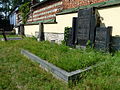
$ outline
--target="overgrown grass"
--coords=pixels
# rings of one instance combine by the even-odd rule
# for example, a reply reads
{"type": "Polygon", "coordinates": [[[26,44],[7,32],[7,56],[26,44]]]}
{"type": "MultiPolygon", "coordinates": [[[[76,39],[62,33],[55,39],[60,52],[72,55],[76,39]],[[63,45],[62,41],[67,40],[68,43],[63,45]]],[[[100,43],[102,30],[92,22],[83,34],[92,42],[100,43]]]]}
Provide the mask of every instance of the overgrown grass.
{"type": "MultiPolygon", "coordinates": [[[[82,74],[80,75],[81,79],[76,86],[74,86],[70,88],[64,83],[61,81],[57,80],[50,74],[41,69],[37,63],[33,62],[32,62],[22,55],[20,53],[20,49],[24,47],[27,47],[31,41],[31,40],[27,39],[29,40],[17,41],[12,41],[4,42],[0,42],[0,90],[120,90],[120,52],[117,52],[113,55],[115,56],[110,56],[110,58],[106,60],[104,64],[100,66],[82,74]]],[[[87,54],[87,51],[80,51],[82,52],[86,52],[87,54]]],[[[92,52],[88,50],[88,54],[90,52],[92,52]]],[[[107,54],[103,54],[105,58],[105,56],[107,54]]],[[[38,46],[32,46],[35,47],[40,47],[38,46]]],[[[34,45],[36,45],[35,43],[34,41],[34,45]]],[[[106,56],[109,57],[109,56],[110,55],[106,56]]],[[[102,52],[101,55],[102,57],[102,52]]],[[[43,43],[42,41],[41,43],[43,43]]],[[[48,43],[47,41],[46,43],[48,43]]],[[[71,48],[70,50],[72,50],[71,48]]]]}
{"type": "Polygon", "coordinates": [[[98,64],[100,62],[107,60],[111,58],[111,55],[109,54],[103,53],[90,49],[83,50],[77,49],[71,49],[68,47],[63,45],[59,45],[54,43],[51,43],[47,41],[43,42],[37,42],[34,40],[27,40],[29,41],[25,40],[26,44],[23,48],[33,53],[43,59],[48,61],[48,62],[52,63],[57,66],[67,71],[73,71],[78,69],[82,69],[92,65],[98,64]]]}
{"type": "Polygon", "coordinates": [[[81,84],[80,82],[79,85],[76,86],[81,86],[81,89],[85,90],[87,88],[89,90],[120,90],[120,51],[118,52],[117,53],[116,51],[115,56],[113,56],[110,60],[106,60],[105,62],[106,63],[101,66],[95,68],[91,71],[90,72],[86,72],[85,76],[84,76],[85,78],[81,80],[81,84]]]}
{"type": "Polygon", "coordinates": [[[51,74],[44,71],[45,70],[40,69],[39,65],[36,63],[32,62],[22,55],[20,53],[20,48],[25,44],[18,41],[9,41],[7,42],[0,42],[0,90],[67,90],[69,89],[65,83],[60,82],[54,78],[51,74]]]}

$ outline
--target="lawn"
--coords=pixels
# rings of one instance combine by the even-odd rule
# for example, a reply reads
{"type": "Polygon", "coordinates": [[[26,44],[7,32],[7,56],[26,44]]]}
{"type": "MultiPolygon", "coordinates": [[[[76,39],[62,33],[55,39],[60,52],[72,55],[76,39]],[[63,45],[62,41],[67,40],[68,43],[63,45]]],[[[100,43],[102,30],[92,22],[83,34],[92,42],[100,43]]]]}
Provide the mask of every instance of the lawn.
{"type": "Polygon", "coordinates": [[[43,59],[57,66],[58,67],[59,67],[69,72],[72,71],[80,69],[83,69],[92,65],[98,64],[100,62],[104,62],[106,60],[111,59],[111,55],[109,54],[104,53],[100,52],[90,49],[83,50],[77,49],[72,49],[64,45],[60,45],[53,43],[47,42],[49,41],[41,42],[37,42],[34,40],[28,40],[27,42],[26,40],[26,45],[23,46],[24,49],[29,51],[43,59]]]}
{"type": "MultiPolygon", "coordinates": [[[[120,52],[116,52],[114,56],[112,56],[108,54],[102,54],[101,52],[100,56],[102,56],[107,59],[103,61],[106,63],[88,72],[81,74],[81,79],[76,86],[74,86],[70,88],[63,82],[56,79],[49,73],[41,69],[37,63],[33,62],[32,62],[22,55],[20,53],[21,48],[23,48],[23,47],[27,49],[31,42],[34,43],[31,45],[36,45],[37,42],[33,40],[27,39],[26,40],[16,41],[0,42],[0,90],[120,90],[120,52]]],[[[97,52],[89,50],[87,51],[80,51],[80,52],[84,53],[97,52]]],[[[33,46],[34,48],[38,47],[39,51],[39,46],[33,46]]],[[[74,49],[67,49],[69,50],[74,51],[74,49]]],[[[62,51],[60,50],[61,52],[65,50],[63,48],[62,51]]],[[[55,44],[57,51],[57,45],[55,44]]],[[[51,44],[51,46],[55,46],[52,44],[51,44]]],[[[39,43],[44,43],[42,42],[41,42],[39,43]]],[[[46,46],[45,46],[43,47],[48,47],[46,46]]],[[[69,48],[67,47],[66,47],[64,48],[69,48]]],[[[79,51],[80,50],[76,51],[79,52],[79,51]]],[[[87,56],[89,55],[87,54],[86,54],[87,56]]],[[[47,41],[46,43],[48,43],[47,41]]],[[[66,54],[65,52],[64,54],[66,54]]]]}

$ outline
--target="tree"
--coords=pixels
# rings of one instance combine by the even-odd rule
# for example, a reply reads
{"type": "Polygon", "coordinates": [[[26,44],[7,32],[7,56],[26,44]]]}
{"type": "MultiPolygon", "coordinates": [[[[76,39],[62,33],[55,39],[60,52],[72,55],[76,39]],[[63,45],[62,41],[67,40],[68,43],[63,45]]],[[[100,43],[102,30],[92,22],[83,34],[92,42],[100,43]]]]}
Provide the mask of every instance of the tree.
{"type": "Polygon", "coordinates": [[[32,0],[0,0],[0,12],[3,12],[5,14],[5,18],[7,18],[8,15],[11,10],[15,7],[19,5],[23,4],[27,2],[30,2],[32,0]]]}
{"type": "Polygon", "coordinates": [[[3,20],[4,22],[3,16],[4,15],[0,14],[0,31],[2,31],[2,35],[3,35],[5,41],[7,41],[7,40],[3,26],[3,20]]]}

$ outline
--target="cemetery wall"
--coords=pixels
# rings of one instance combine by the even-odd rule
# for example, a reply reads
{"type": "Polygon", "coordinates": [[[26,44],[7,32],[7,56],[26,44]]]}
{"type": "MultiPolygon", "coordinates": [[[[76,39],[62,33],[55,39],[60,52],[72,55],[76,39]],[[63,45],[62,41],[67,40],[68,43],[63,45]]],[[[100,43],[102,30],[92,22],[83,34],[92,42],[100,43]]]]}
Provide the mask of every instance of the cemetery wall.
{"type": "MultiPolygon", "coordinates": [[[[101,26],[107,26],[105,27],[111,26],[113,27],[112,34],[114,36],[119,35],[120,37],[120,27],[119,23],[120,19],[119,14],[120,16],[120,6],[115,6],[117,7],[111,7],[98,9],[98,11],[101,17],[102,17],[101,20],[102,18],[102,22],[101,26]]],[[[56,18],[57,24],[44,24],[44,31],[46,32],[53,33],[54,32],[58,34],[60,33],[64,33],[64,28],[68,26],[71,27],[72,27],[72,19],[73,17],[77,17],[77,13],[72,13],[68,14],[58,15],[56,18]]],[[[51,37],[49,38],[53,37],[51,36],[52,34],[50,35],[45,36],[48,38],[51,37]]],[[[54,39],[56,39],[55,37],[54,39]]]]}
{"type": "Polygon", "coordinates": [[[15,29],[15,32],[18,36],[18,28],[17,27],[13,28],[15,29]]]}
{"type": "Polygon", "coordinates": [[[72,21],[73,17],[77,17],[77,13],[71,13],[73,14],[68,14],[60,15],[56,16],[56,19],[57,23],[55,24],[44,24],[45,39],[46,40],[53,41],[57,43],[61,43],[62,40],[64,40],[64,33],[65,27],[72,27],[72,21]]]}
{"type": "MultiPolygon", "coordinates": [[[[44,28],[45,40],[54,41],[58,43],[64,39],[64,28],[67,27],[72,27],[72,21],[73,17],[77,17],[78,16],[77,11],[76,13],[72,13],[59,15],[56,16],[56,23],[52,24],[44,24],[44,28]]],[[[120,25],[119,26],[120,21],[119,23],[120,19],[119,17],[120,13],[120,6],[113,6],[115,7],[99,8],[98,11],[99,13],[102,18],[101,17],[102,21],[102,24],[100,25],[104,26],[105,24],[106,28],[108,26],[112,26],[113,28],[112,35],[114,36],[119,35],[120,37],[120,29],[119,31],[120,25]]],[[[39,31],[39,25],[28,25],[26,26],[25,27],[25,34],[30,36],[34,35],[35,37],[35,33],[39,31]]]]}
{"type": "Polygon", "coordinates": [[[64,33],[64,28],[68,26],[71,27],[72,27],[72,21],[73,17],[77,17],[77,13],[70,13],[72,14],[68,14],[60,15],[56,16],[56,22],[58,23],[54,24],[44,24],[44,32],[48,32],[51,33],[49,32],[60,33],[64,33]]]}
{"type": "Polygon", "coordinates": [[[37,24],[35,25],[25,25],[24,27],[25,31],[25,35],[28,36],[35,36],[35,33],[39,31],[39,25],[37,24]]]}
{"type": "Polygon", "coordinates": [[[44,33],[45,39],[46,40],[60,44],[61,44],[61,41],[64,40],[64,33],[52,33],[46,32],[44,33]]]}

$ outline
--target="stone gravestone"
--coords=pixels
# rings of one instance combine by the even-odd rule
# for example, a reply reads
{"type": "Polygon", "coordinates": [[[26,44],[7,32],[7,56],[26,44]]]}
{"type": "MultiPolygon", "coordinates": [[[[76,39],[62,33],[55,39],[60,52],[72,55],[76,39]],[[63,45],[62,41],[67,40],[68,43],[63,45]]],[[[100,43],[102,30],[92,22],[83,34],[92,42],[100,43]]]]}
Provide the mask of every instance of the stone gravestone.
{"type": "Polygon", "coordinates": [[[37,41],[43,41],[44,39],[44,27],[43,23],[39,23],[39,34],[37,39],[39,40],[37,41]]]}
{"type": "Polygon", "coordinates": [[[71,47],[75,47],[75,41],[76,29],[77,17],[73,17],[72,28],[67,28],[69,29],[67,33],[68,33],[67,39],[68,38],[66,41],[66,45],[71,47]]]}
{"type": "Polygon", "coordinates": [[[20,24],[19,28],[20,30],[19,29],[20,33],[19,31],[20,35],[24,36],[25,35],[24,32],[24,24],[20,24]]]}
{"type": "Polygon", "coordinates": [[[113,51],[119,51],[120,49],[120,36],[113,36],[111,42],[112,40],[112,45],[111,46],[113,51]]]}
{"type": "Polygon", "coordinates": [[[110,52],[108,51],[110,51],[110,47],[112,34],[112,27],[106,27],[108,28],[104,27],[99,27],[97,28],[96,29],[95,45],[95,48],[99,50],[106,51],[110,52]]]}
{"type": "Polygon", "coordinates": [[[64,38],[66,45],[72,47],[72,41],[73,43],[72,39],[73,41],[72,36],[72,28],[68,27],[65,27],[64,38]]]}
{"type": "Polygon", "coordinates": [[[78,15],[77,21],[77,25],[75,39],[76,45],[85,46],[86,46],[87,43],[89,39],[91,43],[91,46],[94,42],[95,29],[97,24],[97,16],[96,12],[94,8],[86,8],[88,9],[83,9],[79,10],[78,15]]]}

